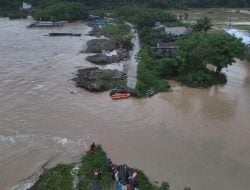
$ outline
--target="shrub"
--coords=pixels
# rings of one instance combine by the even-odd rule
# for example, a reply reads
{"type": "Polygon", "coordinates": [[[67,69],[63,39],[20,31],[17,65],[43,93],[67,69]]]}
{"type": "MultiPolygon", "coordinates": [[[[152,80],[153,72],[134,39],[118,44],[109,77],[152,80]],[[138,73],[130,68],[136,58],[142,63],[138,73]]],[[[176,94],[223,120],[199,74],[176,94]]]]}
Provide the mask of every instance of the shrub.
{"type": "Polygon", "coordinates": [[[116,45],[119,47],[127,49],[132,49],[133,45],[131,42],[133,36],[132,35],[130,29],[131,31],[131,27],[124,22],[123,20],[119,20],[115,25],[111,25],[107,27],[102,29],[101,32],[104,35],[110,38],[115,41],[116,45]]]}
{"type": "Polygon", "coordinates": [[[31,189],[32,190],[34,189],[39,190],[72,190],[73,188],[73,178],[71,174],[72,165],[60,164],[55,167],[51,169],[44,172],[45,173],[41,175],[38,181],[31,189]]]}
{"type": "Polygon", "coordinates": [[[136,88],[135,88],[137,96],[142,97],[146,96],[146,94],[148,90],[152,90],[155,92],[161,92],[166,91],[169,87],[166,81],[162,80],[162,78],[165,74],[163,70],[162,70],[166,63],[169,63],[164,61],[160,62],[156,60],[154,60],[153,55],[153,54],[150,48],[145,48],[138,54],[138,58],[139,62],[137,70],[137,81],[136,88]]]}
{"type": "Polygon", "coordinates": [[[97,183],[97,178],[94,173],[95,172],[99,169],[101,170],[102,174],[101,181],[100,179],[99,183],[103,190],[104,189],[109,189],[111,184],[111,178],[109,170],[108,159],[105,152],[103,151],[101,146],[99,144],[96,148],[96,149],[94,154],[85,154],[82,158],[82,164],[80,168],[79,175],[80,179],[79,188],[80,190],[91,189],[92,186],[97,183]]]}
{"type": "Polygon", "coordinates": [[[196,87],[194,88],[201,87],[208,87],[217,84],[225,84],[227,80],[226,79],[226,75],[222,73],[217,73],[206,71],[201,71],[200,69],[200,71],[192,73],[178,75],[177,80],[190,87],[196,87]]]}

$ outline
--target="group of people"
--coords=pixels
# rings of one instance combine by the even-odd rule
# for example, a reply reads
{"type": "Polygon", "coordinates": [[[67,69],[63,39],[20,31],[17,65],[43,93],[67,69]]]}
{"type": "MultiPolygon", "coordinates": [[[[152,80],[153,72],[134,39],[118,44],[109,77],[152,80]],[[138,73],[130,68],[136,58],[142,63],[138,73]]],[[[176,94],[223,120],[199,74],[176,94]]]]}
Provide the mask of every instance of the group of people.
{"type": "Polygon", "coordinates": [[[113,164],[111,160],[109,158],[109,167],[111,172],[112,178],[115,182],[115,189],[120,190],[136,190],[140,189],[137,187],[139,186],[138,181],[138,176],[137,172],[132,172],[132,170],[125,164],[117,166],[118,165],[113,164]]]}
{"type": "MultiPolygon", "coordinates": [[[[109,169],[111,173],[112,179],[115,181],[114,186],[115,184],[114,190],[139,190],[139,184],[138,177],[139,177],[137,172],[133,172],[126,164],[120,165],[116,165],[112,163],[111,159],[108,159],[109,169]]],[[[95,154],[96,146],[94,142],[90,145],[89,154],[95,154]]],[[[94,174],[97,176],[97,180],[100,181],[102,176],[102,172],[99,168],[94,174]]],[[[100,189],[100,188],[99,184],[92,188],[95,189],[100,189]]]]}

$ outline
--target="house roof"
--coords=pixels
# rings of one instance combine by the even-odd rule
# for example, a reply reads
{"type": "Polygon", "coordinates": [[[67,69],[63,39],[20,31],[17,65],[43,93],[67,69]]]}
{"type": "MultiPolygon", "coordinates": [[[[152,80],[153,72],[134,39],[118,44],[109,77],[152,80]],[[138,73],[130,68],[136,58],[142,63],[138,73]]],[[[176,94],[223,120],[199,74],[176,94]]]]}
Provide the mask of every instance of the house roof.
{"type": "Polygon", "coordinates": [[[158,25],[152,28],[155,30],[161,29],[166,27],[165,26],[161,24],[159,25],[158,25]]]}
{"type": "Polygon", "coordinates": [[[162,42],[157,44],[157,48],[167,49],[176,48],[176,44],[173,42],[162,42]]]}
{"type": "Polygon", "coordinates": [[[165,32],[171,34],[175,36],[179,36],[184,35],[191,33],[191,29],[189,28],[187,28],[183,26],[184,27],[165,27],[165,32]]]}
{"type": "Polygon", "coordinates": [[[237,38],[241,38],[243,43],[247,45],[250,45],[250,37],[249,33],[239,30],[235,29],[230,29],[225,31],[227,32],[227,33],[231,35],[236,37],[237,38]]]}

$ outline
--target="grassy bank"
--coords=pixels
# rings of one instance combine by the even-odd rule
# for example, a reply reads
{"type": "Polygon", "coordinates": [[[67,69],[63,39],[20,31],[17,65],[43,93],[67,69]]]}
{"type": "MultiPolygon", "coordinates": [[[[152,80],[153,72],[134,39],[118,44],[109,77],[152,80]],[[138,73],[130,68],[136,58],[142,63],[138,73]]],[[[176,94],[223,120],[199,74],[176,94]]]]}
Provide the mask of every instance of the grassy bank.
{"type": "Polygon", "coordinates": [[[96,149],[95,154],[87,154],[83,155],[82,160],[82,164],[79,171],[79,177],[80,181],[79,184],[79,188],[80,190],[91,189],[95,184],[99,184],[102,189],[110,189],[112,181],[110,172],[109,170],[108,159],[105,152],[103,150],[101,146],[97,146],[96,149]],[[102,177],[98,182],[97,176],[93,173],[98,171],[99,169],[102,173],[102,177]]]}
{"type": "Polygon", "coordinates": [[[71,174],[71,171],[73,167],[73,165],[60,164],[55,167],[51,169],[47,170],[41,175],[39,179],[34,186],[29,189],[31,190],[72,190],[73,188],[73,178],[71,174]]]}
{"type": "Polygon", "coordinates": [[[9,17],[9,19],[14,19],[27,18],[28,14],[28,13],[23,12],[19,11],[0,11],[0,17],[9,17]]]}
{"type": "Polygon", "coordinates": [[[150,48],[144,48],[138,55],[138,60],[139,62],[137,72],[137,76],[136,93],[138,97],[143,97],[148,96],[149,91],[153,91],[154,93],[167,91],[170,87],[165,79],[165,77],[169,76],[175,71],[166,68],[175,63],[171,61],[173,60],[167,59],[155,59],[153,53],[150,48]],[[168,71],[169,73],[166,72],[168,71]]]}
{"type": "MultiPolygon", "coordinates": [[[[73,175],[76,175],[80,178],[76,188],[80,190],[90,190],[94,185],[98,184],[102,190],[110,190],[114,182],[112,178],[109,166],[109,162],[106,154],[100,145],[98,145],[95,150],[95,154],[86,153],[82,158],[79,169],[75,174],[73,174],[72,170],[74,166],[73,164],[65,165],[67,164],[60,164],[53,168],[46,171],[41,175],[39,179],[29,190],[73,190],[73,175]],[[98,170],[101,171],[101,177],[99,180],[95,174],[98,170]]],[[[147,176],[140,170],[131,168],[131,172],[137,172],[139,177],[138,180],[139,190],[170,190],[169,184],[165,182],[159,187],[152,184],[147,176]]]]}

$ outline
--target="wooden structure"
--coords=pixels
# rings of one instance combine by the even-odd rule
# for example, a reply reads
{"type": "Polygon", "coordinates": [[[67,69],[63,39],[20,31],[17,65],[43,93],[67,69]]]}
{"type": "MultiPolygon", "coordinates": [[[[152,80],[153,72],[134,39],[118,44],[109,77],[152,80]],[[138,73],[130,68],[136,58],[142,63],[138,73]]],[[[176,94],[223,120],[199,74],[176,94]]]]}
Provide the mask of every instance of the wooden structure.
{"type": "Polygon", "coordinates": [[[186,26],[174,27],[167,27],[161,24],[157,23],[155,27],[153,28],[154,30],[159,32],[161,33],[163,32],[171,35],[176,39],[186,36],[192,33],[192,29],[190,28],[184,27],[186,26]]]}
{"type": "Polygon", "coordinates": [[[166,43],[159,43],[158,42],[157,47],[153,47],[153,49],[152,47],[153,51],[157,57],[164,57],[171,58],[175,56],[176,50],[176,46],[175,42],[168,42],[166,43]]]}

